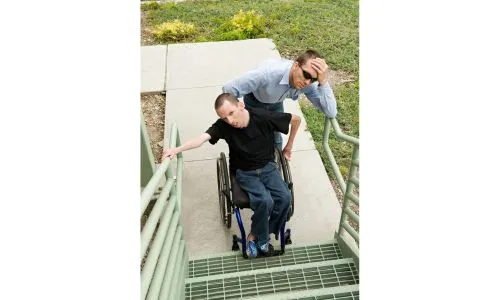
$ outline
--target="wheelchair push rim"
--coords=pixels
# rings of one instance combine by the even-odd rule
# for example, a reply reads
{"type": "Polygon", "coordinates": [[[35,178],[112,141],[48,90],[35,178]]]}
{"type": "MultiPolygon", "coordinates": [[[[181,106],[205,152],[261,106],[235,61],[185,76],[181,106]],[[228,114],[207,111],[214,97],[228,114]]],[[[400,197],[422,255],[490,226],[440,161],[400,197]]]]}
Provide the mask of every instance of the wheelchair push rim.
{"type": "Polygon", "coordinates": [[[218,188],[219,206],[220,214],[222,222],[225,224],[225,197],[223,194],[223,178],[221,178],[221,165],[220,158],[218,158],[217,161],[217,176],[218,188]]]}
{"type": "Polygon", "coordinates": [[[228,171],[225,154],[221,152],[220,156],[217,160],[217,177],[218,183],[219,203],[219,207],[220,211],[221,219],[223,223],[227,228],[231,228],[232,206],[230,198],[230,189],[228,171]]]}

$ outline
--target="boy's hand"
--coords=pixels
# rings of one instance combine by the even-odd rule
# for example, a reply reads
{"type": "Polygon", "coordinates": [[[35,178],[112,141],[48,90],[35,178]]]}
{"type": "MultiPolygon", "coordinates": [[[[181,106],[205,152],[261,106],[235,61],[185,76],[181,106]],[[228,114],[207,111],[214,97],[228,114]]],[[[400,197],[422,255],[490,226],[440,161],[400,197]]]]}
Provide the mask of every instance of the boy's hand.
{"type": "Polygon", "coordinates": [[[163,151],[162,160],[163,161],[167,158],[168,158],[172,159],[176,154],[180,152],[178,148],[173,148],[171,149],[166,149],[163,151]]]}

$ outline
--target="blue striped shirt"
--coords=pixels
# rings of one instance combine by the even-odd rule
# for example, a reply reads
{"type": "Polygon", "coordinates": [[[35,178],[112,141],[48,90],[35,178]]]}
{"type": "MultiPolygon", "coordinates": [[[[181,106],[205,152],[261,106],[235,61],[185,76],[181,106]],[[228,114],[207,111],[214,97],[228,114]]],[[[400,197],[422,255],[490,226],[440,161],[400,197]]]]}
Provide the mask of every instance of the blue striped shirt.
{"type": "Polygon", "coordinates": [[[337,112],[336,101],[333,91],[328,82],[320,86],[316,82],[300,90],[296,89],[289,84],[289,77],[293,62],[293,60],[281,59],[279,60],[268,60],[264,62],[257,68],[238,78],[231,80],[223,86],[223,92],[231,93],[238,98],[242,97],[247,94],[252,93],[261,103],[272,103],[283,102],[286,97],[296,101],[302,92],[314,106],[319,109],[329,117],[335,117],[337,112]]]}

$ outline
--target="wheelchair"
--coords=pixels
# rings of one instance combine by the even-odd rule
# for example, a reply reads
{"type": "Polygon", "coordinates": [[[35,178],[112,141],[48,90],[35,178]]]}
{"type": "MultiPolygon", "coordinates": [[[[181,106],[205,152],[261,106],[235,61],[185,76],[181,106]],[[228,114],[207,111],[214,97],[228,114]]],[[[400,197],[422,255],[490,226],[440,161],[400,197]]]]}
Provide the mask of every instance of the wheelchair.
{"type": "MultiPolygon", "coordinates": [[[[248,196],[246,192],[239,186],[235,179],[235,174],[228,169],[225,153],[221,152],[219,158],[217,158],[217,176],[219,204],[221,219],[224,226],[231,229],[232,214],[235,213],[241,236],[233,235],[232,248],[233,251],[239,251],[239,247],[238,243],[242,243],[242,253],[244,258],[248,258],[246,252],[246,235],[240,212],[241,209],[250,208],[248,196]]],[[[290,229],[285,230],[285,225],[293,215],[294,211],[294,195],[292,178],[288,161],[284,157],[281,150],[275,147],[275,162],[277,163],[278,169],[283,179],[287,185],[291,193],[291,202],[286,222],[280,230],[280,250],[276,250],[267,256],[281,255],[285,253],[285,244],[292,244],[291,237],[291,233],[290,229]]],[[[276,240],[279,238],[276,236],[276,240]]]]}

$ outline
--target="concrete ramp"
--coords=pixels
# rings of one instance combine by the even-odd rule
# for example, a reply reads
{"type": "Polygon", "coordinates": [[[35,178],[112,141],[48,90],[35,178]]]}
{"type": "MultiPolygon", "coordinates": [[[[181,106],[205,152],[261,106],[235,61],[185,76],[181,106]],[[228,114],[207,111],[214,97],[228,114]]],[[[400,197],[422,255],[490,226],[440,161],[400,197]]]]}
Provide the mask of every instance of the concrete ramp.
{"type": "Polygon", "coordinates": [[[244,74],[249,70],[256,67],[265,59],[281,58],[273,42],[269,39],[254,39],[251,40],[215,42],[180,44],[168,45],[168,51],[167,62],[168,66],[167,73],[167,91],[173,89],[190,89],[198,87],[217,86],[221,86],[236,76],[244,74]]]}

